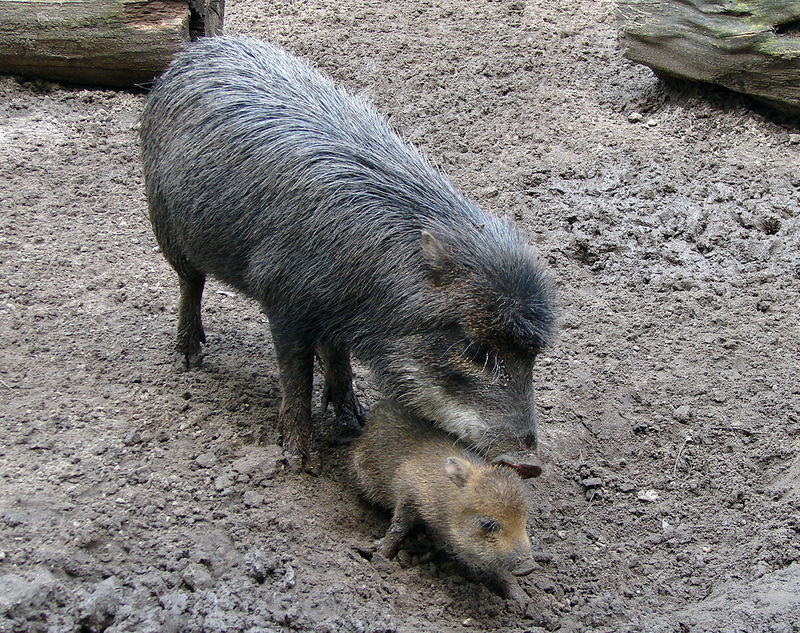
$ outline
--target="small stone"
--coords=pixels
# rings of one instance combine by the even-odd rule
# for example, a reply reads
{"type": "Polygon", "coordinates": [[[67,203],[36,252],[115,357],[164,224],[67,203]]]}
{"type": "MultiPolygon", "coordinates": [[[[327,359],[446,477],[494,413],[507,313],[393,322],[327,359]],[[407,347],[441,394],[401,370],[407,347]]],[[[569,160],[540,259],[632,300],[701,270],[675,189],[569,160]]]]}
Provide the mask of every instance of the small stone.
{"type": "Polygon", "coordinates": [[[757,301],[756,305],[756,309],[760,312],[764,313],[769,312],[772,308],[773,304],[772,300],[766,298],[762,298],[757,301]]]}
{"type": "Polygon", "coordinates": [[[581,480],[581,484],[584,488],[588,489],[602,487],[603,483],[602,479],[595,477],[592,477],[581,480]]]}
{"type": "Polygon", "coordinates": [[[636,488],[635,484],[628,482],[623,482],[618,485],[619,490],[624,493],[628,493],[633,492],[636,488]]]}
{"type": "Polygon", "coordinates": [[[217,464],[217,460],[214,454],[209,452],[198,455],[195,459],[196,464],[203,468],[211,468],[217,464]]]}
{"type": "Polygon", "coordinates": [[[103,631],[109,628],[114,619],[121,604],[121,599],[117,588],[115,576],[111,576],[97,585],[92,595],[82,602],[79,608],[81,615],[82,630],[103,631]]]}
{"type": "Polygon", "coordinates": [[[723,391],[719,389],[715,389],[709,394],[712,401],[720,404],[725,403],[728,399],[728,395],[723,391]]]}
{"type": "Polygon", "coordinates": [[[791,134],[790,133],[789,138],[790,143],[795,144],[800,144],[800,134],[791,134]]]}
{"type": "Polygon", "coordinates": [[[472,618],[466,618],[466,619],[462,621],[462,626],[467,627],[473,627],[477,625],[477,622],[472,618]]]}
{"type": "Polygon", "coordinates": [[[557,588],[556,584],[551,580],[547,578],[543,578],[536,580],[535,584],[542,592],[547,593],[554,593],[557,588]]]}
{"type": "Polygon", "coordinates": [[[592,488],[585,489],[585,499],[590,502],[596,499],[605,499],[604,488],[600,487],[594,487],[592,488]]]}
{"type": "Polygon", "coordinates": [[[263,496],[254,491],[250,490],[245,492],[243,496],[243,501],[246,506],[251,507],[258,507],[262,505],[263,501],[263,496]]]}
{"type": "Polygon", "coordinates": [[[234,461],[231,465],[232,470],[242,475],[246,475],[250,477],[259,476],[266,479],[270,479],[277,474],[285,462],[282,450],[279,446],[275,445],[253,449],[246,455],[234,461]]]}
{"type": "Polygon", "coordinates": [[[637,494],[637,498],[641,501],[648,502],[652,502],[658,500],[660,496],[658,491],[652,489],[648,490],[642,490],[637,494]]]}
{"type": "Polygon", "coordinates": [[[673,418],[682,423],[685,423],[691,420],[692,414],[692,410],[690,406],[686,405],[682,405],[673,410],[673,418]]]}
{"type": "Polygon", "coordinates": [[[275,572],[279,565],[279,558],[275,555],[269,555],[260,550],[253,550],[246,553],[242,560],[244,573],[260,584],[264,582],[266,578],[275,572]]]}
{"type": "Polygon", "coordinates": [[[206,567],[198,563],[191,563],[182,571],[181,578],[192,591],[204,589],[210,587],[213,583],[213,578],[206,567]]]}
{"type": "Polygon", "coordinates": [[[214,485],[216,490],[221,491],[226,489],[230,487],[232,483],[228,477],[222,475],[214,479],[214,485]]]}
{"type": "Polygon", "coordinates": [[[231,469],[236,472],[242,474],[248,474],[254,471],[257,466],[257,460],[254,460],[250,455],[236,460],[231,463],[231,469]]]}
{"type": "Polygon", "coordinates": [[[638,112],[631,112],[628,116],[628,121],[631,123],[637,123],[642,121],[643,120],[643,116],[638,112]]]}
{"type": "Polygon", "coordinates": [[[655,127],[658,123],[659,122],[655,119],[651,118],[646,121],[645,125],[648,127],[655,127]]]}
{"type": "Polygon", "coordinates": [[[125,446],[132,446],[138,444],[142,442],[142,438],[140,434],[137,430],[131,430],[124,436],[122,441],[125,446]]]}

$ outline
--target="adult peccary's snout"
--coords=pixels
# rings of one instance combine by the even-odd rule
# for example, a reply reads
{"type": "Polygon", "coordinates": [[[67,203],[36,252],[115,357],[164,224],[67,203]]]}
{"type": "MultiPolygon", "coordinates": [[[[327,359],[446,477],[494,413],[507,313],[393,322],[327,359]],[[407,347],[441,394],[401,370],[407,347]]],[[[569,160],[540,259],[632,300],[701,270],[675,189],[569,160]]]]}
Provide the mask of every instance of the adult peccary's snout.
{"type": "Polygon", "coordinates": [[[543,470],[540,458],[537,453],[522,451],[515,452],[505,452],[498,455],[492,459],[492,463],[501,464],[514,469],[524,479],[539,477],[543,470]]]}
{"type": "Polygon", "coordinates": [[[150,93],[142,115],[141,132],[144,175],[151,222],[161,250],[178,275],[180,286],[177,349],[184,366],[198,365],[205,336],[199,308],[207,274],[258,300],[268,317],[277,357],[282,395],[279,423],[286,448],[306,456],[312,449],[311,398],[315,355],[321,359],[325,374],[325,397],[348,430],[359,429],[364,415],[352,388],[351,353],[370,366],[386,394],[490,456],[536,431],[533,416],[528,425],[502,425],[497,421],[533,406],[533,360],[550,339],[555,325],[550,277],[511,223],[480,211],[414,148],[403,142],[365,100],[345,94],[306,63],[269,44],[246,38],[221,37],[205,39],[181,51],[150,93]]]}

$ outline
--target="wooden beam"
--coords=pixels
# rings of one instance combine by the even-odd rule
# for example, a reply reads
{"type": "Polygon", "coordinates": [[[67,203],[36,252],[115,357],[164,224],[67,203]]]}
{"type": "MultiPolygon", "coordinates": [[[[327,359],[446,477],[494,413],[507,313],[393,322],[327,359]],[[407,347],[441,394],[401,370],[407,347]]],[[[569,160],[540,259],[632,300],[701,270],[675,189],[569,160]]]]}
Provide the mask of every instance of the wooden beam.
{"type": "Polygon", "coordinates": [[[621,46],[626,57],[667,75],[718,84],[733,90],[763,98],[785,109],[793,110],[800,109],[800,2],[788,0],[617,0],[617,14],[621,46]]]}
{"type": "Polygon", "coordinates": [[[0,0],[0,72],[69,83],[128,88],[146,85],[165,69],[174,53],[187,42],[199,36],[221,34],[223,24],[224,0],[0,0]]]}

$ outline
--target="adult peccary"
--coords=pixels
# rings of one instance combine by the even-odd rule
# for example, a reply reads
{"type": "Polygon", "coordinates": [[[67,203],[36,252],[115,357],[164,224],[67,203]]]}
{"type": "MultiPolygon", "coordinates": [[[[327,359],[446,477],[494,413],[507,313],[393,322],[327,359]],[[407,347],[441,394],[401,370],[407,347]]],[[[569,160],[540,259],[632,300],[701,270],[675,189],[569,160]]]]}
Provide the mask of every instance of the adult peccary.
{"type": "MultiPolygon", "coordinates": [[[[403,142],[363,99],[347,95],[304,62],[271,45],[244,37],[208,38],[181,51],[150,93],[142,115],[141,134],[145,181],[152,225],[163,254],[178,274],[180,283],[177,348],[185,366],[198,364],[204,335],[199,307],[207,273],[259,301],[269,320],[277,356],[283,400],[278,421],[286,449],[307,456],[312,448],[311,395],[315,351],[321,358],[325,375],[325,395],[344,424],[357,428],[364,416],[352,388],[351,352],[370,366],[385,393],[491,456],[510,451],[536,451],[537,435],[533,403],[532,367],[536,356],[552,335],[554,317],[551,284],[545,271],[509,221],[486,215],[450,184],[418,151],[403,142]]],[[[527,462],[515,456],[506,461],[527,462]]]]}
{"type": "Polygon", "coordinates": [[[531,546],[526,527],[527,503],[522,481],[514,471],[501,465],[490,464],[458,444],[453,437],[434,427],[395,402],[385,401],[374,406],[369,413],[365,430],[353,448],[351,461],[356,480],[365,497],[374,503],[393,511],[392,522],[384,538],[379,542],[381,555],[392,558],[413,526],[422,522],[450,553],[470,568],[483,574],[496,583],[506,596],[524,604],[528,599],[514,577],[531,572],[535,565],[531,556],[531,546]]]}

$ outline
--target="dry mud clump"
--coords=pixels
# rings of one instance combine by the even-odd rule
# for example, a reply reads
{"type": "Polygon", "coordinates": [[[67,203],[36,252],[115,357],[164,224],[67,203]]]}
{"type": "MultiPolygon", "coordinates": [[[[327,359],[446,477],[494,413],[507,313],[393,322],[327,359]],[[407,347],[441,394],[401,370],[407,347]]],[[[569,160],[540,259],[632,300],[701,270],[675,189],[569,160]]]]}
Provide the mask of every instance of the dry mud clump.
{"type": "MultiPolygon", "coordinates": [[[[556,275],[563,313],[560,340],[538,363],[536,378],[547,471],[529,486],[529,527],[542,568],[521,581],[532,602],[522,617],[418,535],[390,564],[370,557],[365,548],[385,531],[389,516],[360,502],[344,468],[344,447],[330,446],[320,478],[286,472],[276,447],[277,371],[264,318],[252,304],[215,283],[207,289],[207,356],[203,370],[177,374],[169,356],[175,328],[176,279],[158,252],[147,223],[135,130],[144,95],[0,80],[0,632],[34,632],[519,631],[792,632],[800,621],[800,460],[800,291],[800,129],[738,96],[711,88],[664,84],[619,56],[610,1],[274,2],[239,0],[227,6],[227,31],[266,37],[309,59],[351,90],[366,93],[404,135],[427,151],[456,182],[487,209],[513,216],[556,275]]],[[[362,370],[355,386],[366,406],[380,397],[362,370]]]]}

